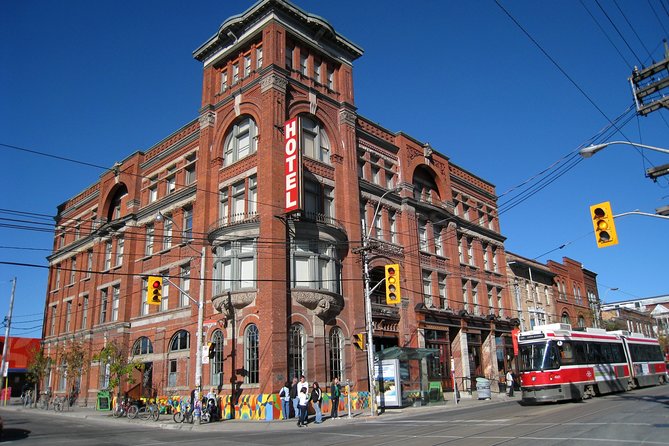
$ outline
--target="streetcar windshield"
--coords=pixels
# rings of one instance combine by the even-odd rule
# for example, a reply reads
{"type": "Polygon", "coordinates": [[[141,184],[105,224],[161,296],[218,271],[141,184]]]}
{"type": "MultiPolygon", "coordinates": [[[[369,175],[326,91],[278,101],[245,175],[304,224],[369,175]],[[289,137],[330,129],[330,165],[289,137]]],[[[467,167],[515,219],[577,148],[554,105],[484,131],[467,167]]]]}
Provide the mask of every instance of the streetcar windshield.
{"type": "Polygon", "coordinates": [[[540,370],[555,369],[559,368],[559,355],[557,351],[557,347],[554,342],[543,343],[519,344],[519,372],[540,370]]]}

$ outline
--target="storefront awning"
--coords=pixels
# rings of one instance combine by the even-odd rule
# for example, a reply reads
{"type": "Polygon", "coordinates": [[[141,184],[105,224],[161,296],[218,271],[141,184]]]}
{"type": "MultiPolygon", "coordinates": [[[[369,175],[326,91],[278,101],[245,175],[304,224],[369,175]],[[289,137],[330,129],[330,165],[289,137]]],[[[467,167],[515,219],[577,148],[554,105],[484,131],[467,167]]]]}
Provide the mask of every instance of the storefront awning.
{"type": "Polygon", "coordinates": [[[439,355],[439,349],[419,348],[395,347],[391,347],[375,353],[375,359],[378,360],[392,359],[409,360],[422,360],[422,359],[430,356],[439,355]]]}

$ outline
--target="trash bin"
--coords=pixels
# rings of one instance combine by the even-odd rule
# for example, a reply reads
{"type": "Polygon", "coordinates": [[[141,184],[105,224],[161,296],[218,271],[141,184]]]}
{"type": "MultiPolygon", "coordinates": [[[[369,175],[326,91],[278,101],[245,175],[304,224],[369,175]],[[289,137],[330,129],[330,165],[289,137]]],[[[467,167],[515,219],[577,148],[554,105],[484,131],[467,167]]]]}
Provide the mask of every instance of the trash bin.
{"type": "Polygon", "coordinates": [[[476,380],[476,387],[479,400],[490,399],[491,397],[490,382],[491,381],[485,378],[479,377],[476,380]]]}

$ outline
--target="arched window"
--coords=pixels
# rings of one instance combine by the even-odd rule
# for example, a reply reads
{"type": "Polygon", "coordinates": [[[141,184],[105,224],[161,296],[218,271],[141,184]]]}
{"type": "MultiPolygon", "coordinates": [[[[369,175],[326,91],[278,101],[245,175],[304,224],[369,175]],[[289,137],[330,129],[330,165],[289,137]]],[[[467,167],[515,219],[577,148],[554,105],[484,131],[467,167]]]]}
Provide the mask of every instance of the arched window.
{"type": "Polygon", "coordinates": [[[290,326],[289,341],[289,356],[288,360],[289,364],[289,377],[298,377],[303,374],[305,374],[306,366],[306,339],[304,329],[301,324],[294,324],[290,326]]]}
{"type": "Polygon", "coordinates": [[[562,315],[562,323],[569,324],[571,323],[570,320],[569,314],[566,312],[565,311],[562,315]]]}
{"type": "Polygon", "coordinates": [[[211,340],[213,347],[213,358],[210,359],[211,367],[211,384],[215,386],[219,386],[223,384],[223,371],[224,349],[224,336],[221,330],[216,330],[213,334],[211,340]]]}
{"type": "MultiPolygon", "coordinates": [[[[433,173],[424,167],[420,166],[414,172],[412,181],[414,188],[413,194],[415,199],[419,201],[432,202],[438,202],[440,199],[438,188],[436,182],[435,182],[433,173]]],[[[468,220],[469,220],[467,208],[463,203],[463,217],[468,220]]]]}
{"type": "Polygon", "coordinates": [[[110,207],[108,210],[107,217],[108,221],[115,220],[121,218],[122,214],[122,202],[124,198],[128,195],[128,191],[127,187],[122,183],[116,190],[112,199],[110,207]]]}
{"type": "Polygon", "coordinates": [[[146,337],[139,337],[135,342],[132,349],[132,354],[133,356],[149,354],[153,354],[153,347],[151,341],[146,337]]]}
{"type": "Polygon", "coordinates": [[[225,140],[224,145],[224,164],[227,166],[247,156],[256,152],[257,148],[257,127],[254,120],[249,117],[244,117],[235,124],[225,140]]]}
{"type": "Polygon", "coordinates": [[[581,315],[579,315],[578,318],[577,323],[578,327],[583,328],[586,326],[584,317],[581,315]]]}
{"type": "Polygon", "coordinates": [[[259,333],[256,324],[250,324],[246,329],[244,335],[245,366],[247,373],[245,380],[246,383],[259,383],[259,333]]]}
{"type": "Polygon", "coordinates": [[[169,351],[171,352],[187,350],[190,348],[190,344],[189,333],[185,330],[178,330],[172,338],[170,342],[170,347],[169,351]]]}
{"type": "Polygon", "coordinates": [[[329,140],[321,124],[310,118],[305,116],[300,116],[302,131],[302,151],[305,156],[318,160],[325,163],[330,163],[330,145],[329,140]]]}
{"type": "Polygon", "coordinates": [[[342,330],[338,327],[335,327],[330,332],[329,343],[330,377],[331,382],[336,377],[344,381],[344,338],[342,330]]]}

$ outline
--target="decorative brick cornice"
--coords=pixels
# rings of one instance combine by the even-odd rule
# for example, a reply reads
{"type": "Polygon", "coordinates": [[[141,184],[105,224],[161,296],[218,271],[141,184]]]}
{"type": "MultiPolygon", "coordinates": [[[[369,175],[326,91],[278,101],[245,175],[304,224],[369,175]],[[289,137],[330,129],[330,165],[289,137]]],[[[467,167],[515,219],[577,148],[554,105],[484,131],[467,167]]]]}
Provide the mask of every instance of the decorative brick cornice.
{"type": "Polygon", "coordinates": [[[357,118],[357,114],[347,109],[342,109],[339,113],[339,123],[340,125],[344,125],[355,126],[357,118]]]}
{"type": "Polygon", "coordinates": [[[275,73],[271,73],[264,77],[260,80],[261,92],[265,92],[270,89],[274,89],[282,93],[285,93],[288,84],[288,80],[283,76],[281,76],[275,73]]]}
{"type": "Polygon", "coordinates": [[[208,127],[213,127],[215,124],[216,117],[216,113],[213,111],[208,111],[199,116],[199,120],[200,130],[202,130],[208,127]]]}

